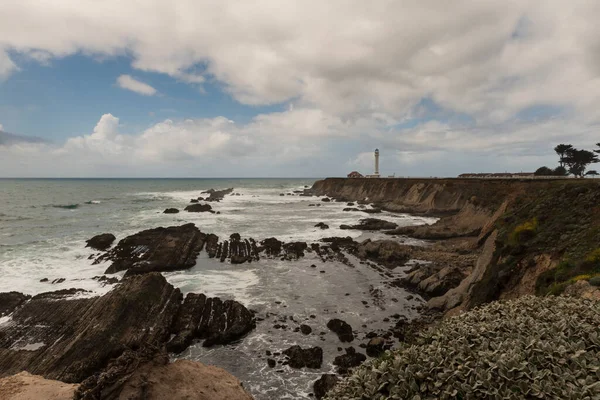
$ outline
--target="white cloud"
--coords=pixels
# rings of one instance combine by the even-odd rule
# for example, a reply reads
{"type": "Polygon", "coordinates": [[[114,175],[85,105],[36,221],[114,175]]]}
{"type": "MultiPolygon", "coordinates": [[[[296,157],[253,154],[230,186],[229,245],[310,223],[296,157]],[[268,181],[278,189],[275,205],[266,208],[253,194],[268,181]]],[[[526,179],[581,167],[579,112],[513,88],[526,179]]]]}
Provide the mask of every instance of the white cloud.
{"type": "Polygon", "coordinates": [[[0,82],[6,79],[13,73],[19,69],[14,63],[6,52],[0,46],[0,82]]]}
{"type": "Polygon", "coordinates": [[[157,93],[156,89],[149,85],[136,79],[129,75],[122,75],[117,78],[117,85],[122,88],[128,90],[135,92],[142,95],[151,96],[157,93]]]}

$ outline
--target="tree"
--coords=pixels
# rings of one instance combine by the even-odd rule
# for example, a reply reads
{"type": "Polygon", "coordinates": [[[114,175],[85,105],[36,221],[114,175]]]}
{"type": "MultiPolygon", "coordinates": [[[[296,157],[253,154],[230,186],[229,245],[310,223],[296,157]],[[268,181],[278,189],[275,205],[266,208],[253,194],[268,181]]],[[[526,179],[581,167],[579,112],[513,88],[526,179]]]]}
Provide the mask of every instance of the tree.
{"type": "Polygon", "coordinates": [[[535,171],[534,175],[537,176],[549,176],[554,175],[554,171],[551,169],[545,166],[542,166],[535,171]]]}
{"type": "Polygon", "coordinates": [[[586,171],[585,176],[596,176],[600,175],[596,170],[591,170],[587,172],[586,171]]]}
{"type": "Polygon", "coordinates": [[[564,160],[564,159],[567,154],[567,152],[573,149],[573,146],[569,144],[558,144],[554,149],[554,150],[559,156],[559,162],[561,167],[565,165],[564,160]]]}
{"type": "MultiPolygon", "coordinates": [[[[593,150],[594,153],[600,153],[600,149],[596,149],[598,150],[593,150]]],[[[596,146],[599,147],[600,147],[600,143],[596,143],[596,146]]]]}
{"type": "Polygon", "coordinates": [[[568,173],[567,169],[563,166],[558,166],[558,167],[554,169],[553,174],[555,176],[567,176],[568,174],[568,173]]]}
{"type": "Polygon", "coordinates": [[[569,172],[577,177],[583,177],[586,169],[588,165],[599,162],[600,160],[594,152],[586,150],[579,150],[572,147],[567,149],[563,158],[562,163],[567,166],[569,172]]]}

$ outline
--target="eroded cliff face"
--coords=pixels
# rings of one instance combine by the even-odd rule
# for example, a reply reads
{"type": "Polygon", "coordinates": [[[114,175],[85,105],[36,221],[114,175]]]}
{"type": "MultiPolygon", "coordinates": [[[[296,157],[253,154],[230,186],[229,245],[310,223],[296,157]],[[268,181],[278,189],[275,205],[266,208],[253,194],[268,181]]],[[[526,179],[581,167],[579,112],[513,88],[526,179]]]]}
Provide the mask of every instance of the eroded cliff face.
{"type": "MultiPolygon", "coordinates": [[[[466,276],[460,283],[443,294],[429,300],[430,307],[441,310],[450,315],[493,300],[514,298],[528,294],[559,294],[571,285],[586,286],[579,281],[589,281],[592,286],[600,283],[600,187],[597,181],[589,179],[537,180],[423,179],[353,179],[330,178],[314,183],[314,194],[329,196],[340,201],[365,201],[391,211],[437,215],[442,217],[434,225],[400,228],[391,233],[451,243],[448,239],[462,238],[466,244],[459,248],[448,244],[447,249],[477,254],[477,261],[469,268],[460,267],[466,276]]],[[[411,278],[419,277],[425,282],[438,279],[442,272],[430,268],[430,276],[414,271],[411,278]]],[[[423,286],[416,282],[410,282],[414,286],[423,286]]]]}

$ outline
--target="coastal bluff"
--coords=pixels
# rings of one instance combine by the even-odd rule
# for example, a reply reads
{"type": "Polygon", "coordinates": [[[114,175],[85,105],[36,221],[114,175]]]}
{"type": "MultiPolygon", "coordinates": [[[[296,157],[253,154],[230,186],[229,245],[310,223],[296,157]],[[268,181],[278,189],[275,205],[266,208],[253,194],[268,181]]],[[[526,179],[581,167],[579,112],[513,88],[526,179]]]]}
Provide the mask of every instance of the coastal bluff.
{"type": "Polygon", "coordinates": [[[315,195],[326,196],[340,202],[370,203],[383,210],[440,217],[434,224],[409,227],[401,227],[385,232],[392,238],[406,236],[430,241],[432,245],[419,252],[419,259],[434,261],[434,266],[412,268],[402,283],[426,296],[430,308],[452,315],[494,300],[517,298],[524,295],[568,294],[589,298],[600,298],[600,206],[600,183],[594,179],[506,179],[416,178],[327,178],[314,183],[312,190],[315,195]],[[444,287],[443,293],[427,291],[431,287],[444,287]],[[445,258],[440,261],[435,249],[442,249],[445,258]],[[455,260],[469,258],[469,263],[455,263],[455,260]]]}

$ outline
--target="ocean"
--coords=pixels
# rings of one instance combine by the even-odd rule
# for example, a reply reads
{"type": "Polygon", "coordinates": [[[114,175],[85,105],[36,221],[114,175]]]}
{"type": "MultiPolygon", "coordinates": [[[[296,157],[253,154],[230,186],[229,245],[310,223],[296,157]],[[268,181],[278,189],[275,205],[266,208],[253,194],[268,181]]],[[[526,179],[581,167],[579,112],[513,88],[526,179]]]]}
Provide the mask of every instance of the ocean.
{"type": "MultiPolygon", "coordinates": [[[[301,197],[292,193],[312,185],[316,179],[258,179],[0,179],[0,292],[17,291],[32,294],[75,287],[89,290],[87,296],[99,295],[111,290],[111,285],[103,286],[92,277],[102,275],[107,265],[92,265],[91,255],[97,252],[85,247],[85,240],[99,233],[113,233],[119,240],[140,230],[194,222],[201,231],[225,238],[234,233],[260,240],[271,237],[286,241],[315,242],[324,237],[351,236],[357,240],[385,237],[381,234],[339,229],[340,224],[355,224],[367,214],[341,211],[347,204],[334,202],[326,203],[315,197],[301,197]],[[227,195],[222,202],[211,204],[219,214],[184,212],[183,208],[207,189],[232,188],[237,195],[227,195]],[[180,209],[179,214],[163,214],[164,209],[172,207],[180,209]],[[313,226],[324,221],[331,229],[322,230],[313,226]],[[62,278],[65,282],[52,284],[53,280],[62,278]]],[[[267,318],[259,323],[255,330],[238,343],[206,349],[197,344],[175,357],[196,360],[222,367],[238,377],[258,400],[306,398],[312,389],[312,384],[322,373],[333,371],[332,359],[338,354],[339,341],[325,326],[328,319],[336,317],[344,319],[362,334],[386,325],[383,320],[396,312],[409,318],[416,315],[415,307],[422,301],[417,297],[412,299],[403,289],[386,285],[377,271],[355,260],[353,267],[334,262],[323,263],[311,253],[299,261],[262,260],[250,264],[232,265],[208,258],[203,251],[192,269],[164,274],[168,281],[186,293],[193,292],[237,300],[267,318]],[[325,353],[324,366],[321,370],[296,370],[280,365],[269,369],[264,353],[281,351],[295,344],[322,347],[325,353]],[[307,321],[318,334],[308,336],[272,327],[276,322],[289,317],[299,321],[307,321]],[[373,290],[380,290],[380,302],[363,302],[373,290]]],[[[384,212],[376,217],[395,222],[401,226],[433,223],[434,218],[384,212]]],[[[409,243],[420,244],[416,240],[404,239],[409,243]]],[[[399,277],[404,272],[393,270],[399,277]]]]}

